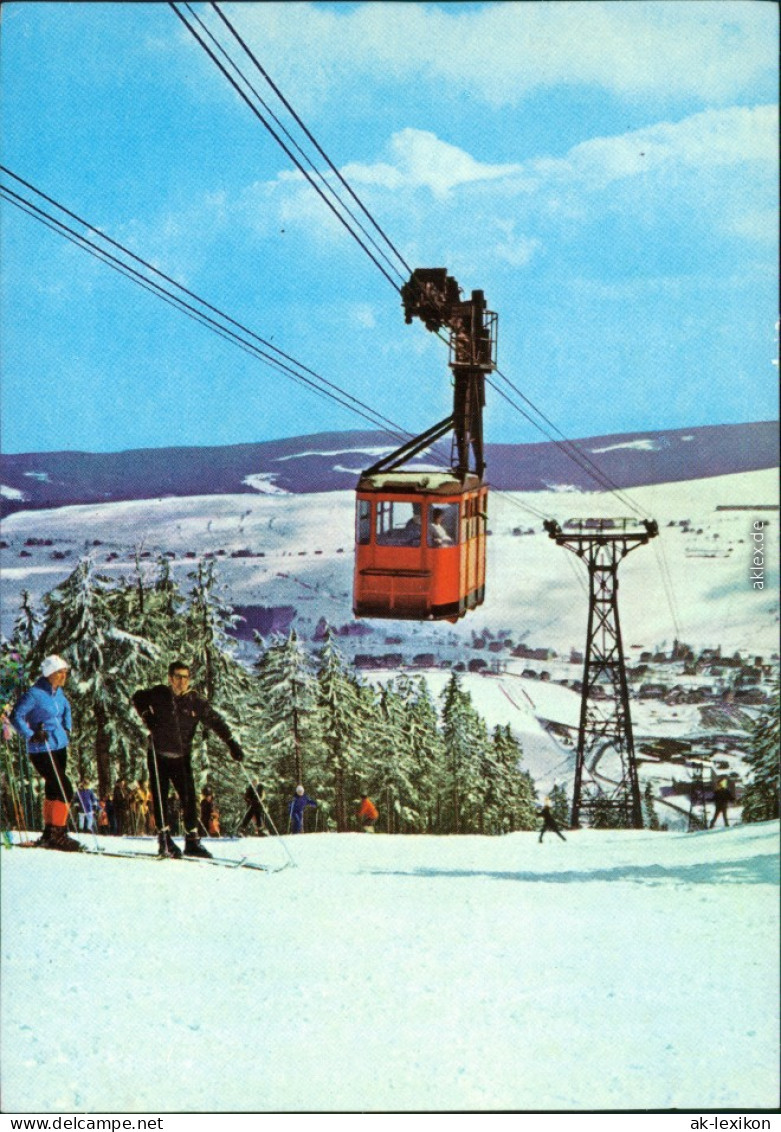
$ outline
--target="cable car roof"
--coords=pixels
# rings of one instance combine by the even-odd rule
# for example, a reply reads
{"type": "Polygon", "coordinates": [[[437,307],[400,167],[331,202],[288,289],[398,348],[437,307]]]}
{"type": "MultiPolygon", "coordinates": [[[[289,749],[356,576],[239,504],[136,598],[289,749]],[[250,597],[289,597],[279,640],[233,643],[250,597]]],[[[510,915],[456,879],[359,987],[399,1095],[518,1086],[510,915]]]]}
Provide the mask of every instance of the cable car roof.
{"type": "Polygon", "coordinates": [[[400,493],[420,493],[450,495],[478,489],[482,484],[481,478],[471,472],[462,478],[452,471],[436,471],[404,469],[377,473],[370,475],[362,475],[357,486],[358,491],[400,493]]]}

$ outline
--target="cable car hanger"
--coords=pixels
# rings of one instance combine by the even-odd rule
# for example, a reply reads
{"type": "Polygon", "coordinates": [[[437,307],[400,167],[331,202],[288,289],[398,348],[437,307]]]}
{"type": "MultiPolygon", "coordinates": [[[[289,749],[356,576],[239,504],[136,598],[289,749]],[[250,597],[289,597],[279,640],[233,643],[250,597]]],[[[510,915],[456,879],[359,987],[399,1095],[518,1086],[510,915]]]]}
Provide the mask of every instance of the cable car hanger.
{"type": "Polygon", "coordinates": [[[452,430],[457,458],[451,470],[463,481],[471,471],[482,481],[485,469],[483,438],[482,411],[485,404],[485,376],[496,368],[496,335],[498,320],[496,313],[487,310],[483,291],[474,289],[469,300],[461,301],[459,283],[443,268],[417,268],[400,290],[407,325],[417,316],[431,332],[438,333],[443,329],[449,330],[449,364],[454,376],[454,407],[451,415],[412,439],[365,470],[362,476],[371,476],[381,472],[395,470],[452,430]],[[474,460],[470,469],[470,450],[474,460]]]}

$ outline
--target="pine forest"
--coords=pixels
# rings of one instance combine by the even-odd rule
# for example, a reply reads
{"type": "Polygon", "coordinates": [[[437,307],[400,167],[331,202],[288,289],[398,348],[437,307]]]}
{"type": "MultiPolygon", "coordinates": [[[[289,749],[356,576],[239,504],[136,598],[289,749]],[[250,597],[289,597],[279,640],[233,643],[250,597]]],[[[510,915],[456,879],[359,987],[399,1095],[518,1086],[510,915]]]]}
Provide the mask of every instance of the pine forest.
{"type": "MultiPolygon", "coordinates": [[[[223,716],[246,753],[245,763],[235,764],[218,738],[200,731],[193,753],[197,788],[212,787],[225,833],[236,832],[244,811],[248,777],[265,788],[265,806],[279,833],[287,830],[289,802],[298,783],[319,803],[309,828],[342,832],[358,828],[355,813],[361,796],[368,793],[380,811],[377,829],[388,833],[495,834],[536,827],[536,787],[522,765],[523,751],[507,725],[490,731],[454,671],[438,704],[423,678],[400,673],[379,689],[364,683],[342,656],[329,629],[316,655],[309,653],[295,633],[265,641],[255,634],[258,657],[250,669],[238,660],[230,630],[236,619],[221,590],[213,561],[202,562],[188,576],[189,592],[184,593],[171,576],[168,560],[161,556],[150,578],[147,564],[136,560],[134,576],[115,581],[100,574],[85,556],[67,579],[44,597],[41,610],[32,609],[28,593],[23,594],[11,641],[2,641],[3,702],[6,709],[36,677],[44,655],[61,654],[72,667],[66,691],[74,716],[68,768],[74,778],[91,784],[101,799],[109,797],[117,781],[146,784],[146,731],[130,700],[137,689],[165,682],[169,662],[179,659],[191,667],[193,686],[223,716]]],[[[6,726],[3,738],[3,816],[6,829],[21,806],[30,827],[37,827],[38,788],[18,737],[6,726]]],[[[561,816],[566,814],[566,797],[561,798],[561,816]]]]}

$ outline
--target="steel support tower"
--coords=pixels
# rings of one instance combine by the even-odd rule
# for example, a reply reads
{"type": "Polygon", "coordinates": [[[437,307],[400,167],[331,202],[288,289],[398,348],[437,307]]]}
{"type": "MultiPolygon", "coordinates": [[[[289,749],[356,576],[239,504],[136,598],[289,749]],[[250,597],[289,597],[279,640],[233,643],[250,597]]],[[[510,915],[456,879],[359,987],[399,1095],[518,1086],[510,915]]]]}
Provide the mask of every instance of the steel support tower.
{"type": "Polygon", "coordinates": [[[580,828],[582,814],[592,823],[639,828],[643,827],[642,805],[634,747],[626,672],[618,609],[618,566],[630,551],[647,543],[659,533],[654,520],[644,520],[641,524],[625,519],[588,519],[567,522],[564,530],[554,521],[545,521],[545,528],[557,544],[573,552],[587,565],[589,577],[589,607],[571,821],[572,828],[580,828]],[[618,769],[614,763],[604,775],[597,768],[600,760],[611,749],[618,757],[618,769]]]}

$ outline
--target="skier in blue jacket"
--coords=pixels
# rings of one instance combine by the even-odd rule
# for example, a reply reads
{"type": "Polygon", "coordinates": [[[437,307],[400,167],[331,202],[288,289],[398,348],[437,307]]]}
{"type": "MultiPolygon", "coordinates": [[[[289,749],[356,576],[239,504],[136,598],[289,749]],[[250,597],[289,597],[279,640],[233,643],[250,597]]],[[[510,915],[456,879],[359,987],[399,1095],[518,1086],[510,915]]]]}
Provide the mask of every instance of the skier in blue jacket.
{"type": "Polygon", "coordinates": [[[86,781],[82,781],[77,792],[77,796],[79,807],[78,819],[80,831],[96,833],[96,816],[99,809],[98,797],[86,781]]]}
{"type": "Polygon", "coordinates": [[[307,807],[317,807],[317,802],[307,796],[302,785],[296,786],[296,794],[290,804],[289,811],[291,823],[291,833],[296,834],[303,833],[303,827],[304,813],[307,807]]]}
{"type": "Polygon", "coordinates": [[[67,662],[60,656],[52,655],[45,658],[41,665],[41,676],[31,688],[22,695],[10,715],[10,722],[14,728],[26,741],[30,761],[44,780],[45,786],[43,810],[44,826],[43,836],[37,844],[47,848],[76,852],[82,848],[78,841],[66,835],[70,803],[73,797],[73,785],[66,772],[67,750],[72,724],[71,708],[63,690],[69,670],[67,662]]]}

